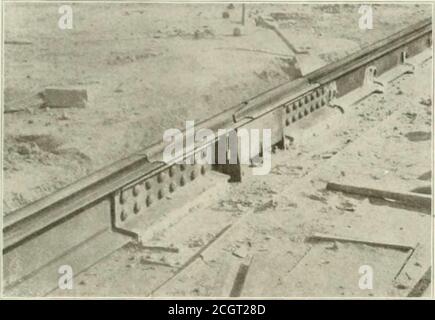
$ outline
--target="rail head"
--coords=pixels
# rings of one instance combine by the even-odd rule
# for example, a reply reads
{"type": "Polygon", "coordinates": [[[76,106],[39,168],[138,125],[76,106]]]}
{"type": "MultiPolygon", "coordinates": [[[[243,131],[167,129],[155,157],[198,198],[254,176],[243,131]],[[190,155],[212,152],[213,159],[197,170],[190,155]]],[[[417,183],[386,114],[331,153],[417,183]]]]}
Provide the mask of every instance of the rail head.
{"type": "Polygon", "coordinates": [[[356,52],[345,57],[344,58],[313,71],[305,76],[311,82],[324,82],[326,77],[328,82],[329,81],[339,77],[345,73],[351,72],[351,71],[360,66],[376,59],[380,56],[384,55],[424,35],[432,32],[432,18],[428,17],[417,23],[397,32],[390,36],[367,46],[356,52]]]}

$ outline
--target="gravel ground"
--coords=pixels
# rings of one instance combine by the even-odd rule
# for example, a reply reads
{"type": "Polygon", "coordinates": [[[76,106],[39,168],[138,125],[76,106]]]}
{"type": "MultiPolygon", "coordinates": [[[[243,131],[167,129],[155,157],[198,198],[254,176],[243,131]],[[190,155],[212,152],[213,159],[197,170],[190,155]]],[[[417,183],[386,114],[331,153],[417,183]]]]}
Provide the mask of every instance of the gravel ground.
{"type": "Polygon", "coordinates": [[[68,292],[57,290],[52,295],[127,296],[180,296],[185,297],[208,296],[228,296],[240,265],[247,256],[253,256],[242,294],[251,297],[307,297],[405,297],[411,288],[395,284],[394,279],[407,259],[407,253],[398,250],[343,242],[311,242],[306,239],[315,232],[383,243],[397,243],[413,246],[418,242],[422,251],[414,265],[425,271],[431,262],[431,217],[428,213],[388,203],[379,203],[369,199],[350,196],[325,190],[326,182],[331,181],[392,191],[408,191],[431,182],[424,177],[431,168],[432,99],[431,95],[432,61],[428,60],[418,67],[415,74],[403,76],[390,84],[384,94],[372,96],[353,106],[345,108],[343,114],[336,108],[326,108],[318,119],[306,119],[311,124],[302,131],[289,129],[287,133],[295,138],[289,150],[276,152],[272,157],[273,163],[272,175],[246,177],[241,183],[232,184],[228,194],[218,194],[214,202],[208,202],[206,207],[194,206],[186,217],[158,232],[155,241],[181,249],[178,253],[156,252],[130,245],[116,252],[77,277],[75,289],[68,292]],[[185,254],[185,248],[200,250],[230,222],[232,227],[187,268],[165,283],[190,256],[185,254]],[[361,275],[358,269],[363,265],[371,266],[374,273],[374,286],[372,290],[361,290],[358,285],[361,275]],[[165,263],[165,267],[150,263],[150,261],[165,263]]]}

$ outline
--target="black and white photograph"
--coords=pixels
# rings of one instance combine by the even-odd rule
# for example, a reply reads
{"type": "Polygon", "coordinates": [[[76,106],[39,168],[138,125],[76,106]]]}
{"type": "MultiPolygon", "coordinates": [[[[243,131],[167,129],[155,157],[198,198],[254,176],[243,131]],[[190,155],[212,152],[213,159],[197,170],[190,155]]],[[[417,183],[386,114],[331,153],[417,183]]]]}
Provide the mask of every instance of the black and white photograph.
{"type": "MultiPolygon", "coordinates": [[[[432,2],[282,2],[46,1],[15,1],[2,1],[2,244],[2,299],[97,299],[242,299],[433,299],[434,218],[433,213],[433,85],[432,2]]],[[[175,308],[168,314],[195,314],[195,310],[175,308]]],[[[261,314],[261,307],[249,312],[261,314]]]]}

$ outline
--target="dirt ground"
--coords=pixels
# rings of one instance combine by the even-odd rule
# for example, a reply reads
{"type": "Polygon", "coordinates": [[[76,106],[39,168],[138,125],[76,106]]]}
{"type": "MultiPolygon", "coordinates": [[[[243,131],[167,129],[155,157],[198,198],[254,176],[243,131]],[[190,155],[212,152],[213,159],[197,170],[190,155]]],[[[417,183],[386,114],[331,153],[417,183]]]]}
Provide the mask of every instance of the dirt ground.
{"type": "Polygon", "coordinates": [[[309,70],[335,60],[365,45],[390,34],[429,15],[430,5],[374,5],[374,30],[362,31],[358,28],[358,5],[278,5],[248,4],[245,27],[240,25],[241,5],[228,9],[226,4],[73,4],[73,30],[62,30],[57,27],[58,4],[6,3],[4,12],[5,56],[4,111],[4,212],[8,213],[75,181],[160,139],[165,129],[183,126],[185,120],[203,119],[277,85],[295,78],[309,70]],[[86,87],[89,97],[88,107],[81,109],[68,108],[58,109],[42,108],[38,95],[46,86],[86,87]],[[259,16],[274,19],[290,42],[298,49],[308,51],[307,55],[294,54],[273,31],[255,25],[255,18],[259,16]],[[233,36],[234,28],[241,28],[241,36],[233,36]],[[229,12],[229,19],[223,19],[223,12],[229,12]]]}
{"type": "Polygon", "coordinates": [[[429,211],[408,207],[389,201],[382,202],[325,190],[327,181],[392,191],[408,192],[418,187],[430,185],[431,156],[432,100],[431,93],[432,59],[418,65],[415,74],[405,75],[389,83],[385,94],[375,94],[353,106],[344,106],[344,114],[336,108],[326,107],[318,118],[307,117],[302,130],[288,128],[287,134],[295,139],[289,149],[272,154],[273,166],[271,174],[263,176],[246,176],[242,183],[231,184],[226,193],[217,182],[214,201],[204,201],[203,206],[193,203],[187,215],[153,232],[153,236],[145,241],[145,245],[159,245],[179,249],[173,252],[152,250],[136,245],[128,245],[100,262],[75,278],[75,285],[73,291],[56,290],[49,295],[132,296],[228,297],[241,264],[251,261],[241,296],[249,297],[405,297],[419,278],[431,264],[431,228],[432,218],[429,211]],[[409,259],[409,252],[387,247],[336,241],[309,242],[309,236],[318,233],[384,244],[396,244],[417,248],[413,257],[409,259]],[[364,290],[359,287],[362,265],[371,267],[373,271],[373,288],[364,290]],[[195,253],[199,253],[195,261],[184,266],[195,253]],[[225,232],[208,247],[206,246],[223,231],[225,232]]]}

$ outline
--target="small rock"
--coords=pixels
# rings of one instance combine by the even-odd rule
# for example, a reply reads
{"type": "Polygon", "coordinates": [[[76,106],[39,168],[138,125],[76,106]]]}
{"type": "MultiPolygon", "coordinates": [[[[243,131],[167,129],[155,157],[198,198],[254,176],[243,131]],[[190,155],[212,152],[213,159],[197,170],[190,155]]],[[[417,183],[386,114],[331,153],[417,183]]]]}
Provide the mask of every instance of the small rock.
{"type": "Polygon", "coordinates": [[[432,104],[431,98],[430,97],[426,99],[421,98],[423,99],[420,100],[420,104],[427,106],[431,106],[432,104]]]}
{"type": "Polygon", "coordinates": [[[241,29],[237,27],[233,29],[233,36],[241,36],[242,34],[241,29]]]}
{"type": "Polygon", "coordinates": [[[332,245],[325,248],[328,250],[330,250],[334,251],[338,250],[338,246],[336,242],[334,241],[332,245]]]}
{"type": "Polygon", "coordinates": [[[57,119],[63,121],[68,120],[70,119],[67,114],[66,112],[63,112],[59,118],[57,119]]]}
{"type": "Polygon", "coordinates": [[[409,288],[405,285],[401,284],[396,284],[395,287],[400,290],[403,290],[409,288]]]}
{"type": "Polygon", "coordinates": [[[17,153],[19,153],[21,155],[29,155],[31,153],[31,149],[26,145],[19,145],[17,149],[17,153]]]}

